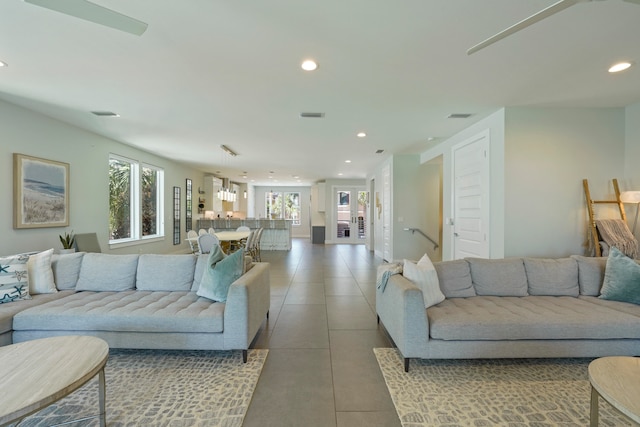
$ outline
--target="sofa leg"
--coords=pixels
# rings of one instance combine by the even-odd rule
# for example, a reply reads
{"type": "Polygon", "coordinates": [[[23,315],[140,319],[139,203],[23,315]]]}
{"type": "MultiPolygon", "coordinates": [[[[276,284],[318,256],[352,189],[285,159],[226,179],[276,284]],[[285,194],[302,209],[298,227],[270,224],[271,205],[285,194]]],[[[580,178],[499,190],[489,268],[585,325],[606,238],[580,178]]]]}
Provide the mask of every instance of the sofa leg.
{"type": "Polygon", "coordinates": [[[242,353],[243,363],[246,363],[248,359],[248,350],[242,350],[242,353]]]}
{"type": "Polygon", "coordinates": [[[271,312],[267,311],[266,316],[267,319],[269,319],[269,315],[270,313],[271,312]]]}
{"type": "Polygon", "coordinates": [[[410,360],[410,358],[404,358],[404,370],[406,373],[409,372],[410,360]]]}
{"type": "Polygon", "coordinates": [[[381,316],[377,315],[377,324],[380,324],[380,317],[381,316]]]}

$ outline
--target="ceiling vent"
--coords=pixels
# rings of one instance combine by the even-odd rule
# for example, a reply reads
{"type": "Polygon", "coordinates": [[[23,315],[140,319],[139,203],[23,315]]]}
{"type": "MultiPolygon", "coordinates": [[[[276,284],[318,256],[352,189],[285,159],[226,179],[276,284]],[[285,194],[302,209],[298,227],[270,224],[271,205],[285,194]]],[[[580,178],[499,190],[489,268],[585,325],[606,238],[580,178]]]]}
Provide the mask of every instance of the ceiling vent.
{"type": "Polygon", "coordinates": [[[91,113],[97,116],[106,117],[119,117],[119,114],[109,111],[91,111],[91,113]]]}
{"type": "Polygon", "coordinates": [[[452,113],[446,118],[455,119],[464,119],[468,118],[473,115],[470,113],[452,113]]]}
{"type": "Polygon", "coordinates": [[[316,112],[304,112],[300,113],[300,115],[301,118],[322,118],[326,115],[324,113],[316,112]]]}
{"type": "Polygon", "coordinates": [[[374,153],[379,154],[380,154],[384,152],[384,149],[379,149],[374,153]]]}

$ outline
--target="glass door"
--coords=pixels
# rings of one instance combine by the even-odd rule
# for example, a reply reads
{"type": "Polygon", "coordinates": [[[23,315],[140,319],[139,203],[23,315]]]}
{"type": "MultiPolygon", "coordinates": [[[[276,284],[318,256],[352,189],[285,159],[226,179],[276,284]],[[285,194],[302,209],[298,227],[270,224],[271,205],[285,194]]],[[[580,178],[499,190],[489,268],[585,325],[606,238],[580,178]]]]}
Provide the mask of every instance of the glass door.
{"type": "Polygon", "coordinates": [[[357,187],[352,187],[348,188],[340,188],[335,191],[335,240],[339,243],[364,243],[366,238],[367,214],[367,207],[370,194],[366,191],[357,187]]]}

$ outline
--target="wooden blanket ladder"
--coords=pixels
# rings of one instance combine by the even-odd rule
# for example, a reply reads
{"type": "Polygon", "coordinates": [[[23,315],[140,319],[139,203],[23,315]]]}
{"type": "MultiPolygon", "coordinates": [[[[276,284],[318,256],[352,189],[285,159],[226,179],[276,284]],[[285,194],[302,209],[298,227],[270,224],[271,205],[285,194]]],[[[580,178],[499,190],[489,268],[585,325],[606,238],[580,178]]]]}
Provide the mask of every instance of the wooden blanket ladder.
{"type": "Polygon", "coordinates": [[[617,179],[613,178],[612,182],[614,188],[615,200],[592,200],[587,179],[583,179],[583,184],[587,206],[589,217],[589,234],[595,250],[595,255],[599,257],[601,256],[601,248],[599,242],[598,232],[596,226],[594,208],[594,204],[617,204],[619,209],[621,219],[626,222],[626,216],[623,204],[620,198],[620,192],[617,179]]]}

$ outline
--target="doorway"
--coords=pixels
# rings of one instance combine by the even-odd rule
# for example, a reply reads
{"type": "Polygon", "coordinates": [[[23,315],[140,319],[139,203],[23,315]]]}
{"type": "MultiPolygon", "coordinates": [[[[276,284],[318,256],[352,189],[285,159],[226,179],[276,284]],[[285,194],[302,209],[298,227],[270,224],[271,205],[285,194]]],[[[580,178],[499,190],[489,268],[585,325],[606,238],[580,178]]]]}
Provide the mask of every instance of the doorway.
{"type": "Polygon", "coordinates": [[[334,192],[334,223],[332,229],[334,240],[338,243],[364,244],[367,236],[368,220],[368,215],[367,208],[369,197],[369,192],[362,187],[337,187],[334,192]]]}

